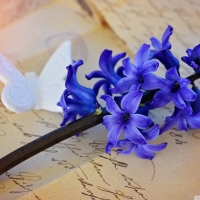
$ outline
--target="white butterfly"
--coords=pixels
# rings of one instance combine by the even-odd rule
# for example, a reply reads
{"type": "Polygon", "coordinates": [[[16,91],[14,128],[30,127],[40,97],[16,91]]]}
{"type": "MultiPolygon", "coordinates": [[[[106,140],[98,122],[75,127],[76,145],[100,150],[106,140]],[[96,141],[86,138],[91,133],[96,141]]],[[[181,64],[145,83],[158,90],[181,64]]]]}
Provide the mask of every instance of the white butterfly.
{"type": "Polygon", "coordinates": [[[0,53],[0,79],[5,85],[2,91],[1,99],[6,108],[14,112],[19,113],[25,112],[34,109],[43,109],[55,112],[62,112],[62,108],[56,105],[59,100],[65,88],[66,67],[72,63],[71,56],[71,41],[67,41],[62,44],[58,48],[51,57],[46,64],[39,77],[33,72],[27,72],[24,76],[4,57],[0,53]]]}

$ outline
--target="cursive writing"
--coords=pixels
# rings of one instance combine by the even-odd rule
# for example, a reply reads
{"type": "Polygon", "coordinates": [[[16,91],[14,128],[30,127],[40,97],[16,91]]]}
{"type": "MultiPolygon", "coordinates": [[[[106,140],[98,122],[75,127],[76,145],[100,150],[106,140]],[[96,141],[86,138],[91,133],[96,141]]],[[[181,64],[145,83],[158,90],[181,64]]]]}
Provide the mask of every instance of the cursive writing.
{"type": "Polygon", "coordinates": [[[92,184],[88,181],[88,178],[80,167],[79,167],[81,171],[81,172],[87,180],[86,180],[77,173],[75,172],[78,177],[78,180],[81,184],[85,191],[86,192],[82,192],[82,193],[84,196],[88,196],[93,200],[99,199],[102,200],[110,200],[108,199],[103,198],[99,197],[98,198],[95,194],[94,196],[94,193],[88,188],[91,187],[94,185],[92,184]]]}
{"type": "MultiPolygon", "coordinates": [[[[20,172],[17,174],[13,174],[6,172],[5,174],[8,178],[12,180],[14,184],[18,186],[18,189],[10,191],[10,193],[24,193],[29,192],[34,190],[30,188],[33,186],[32,182],[39,181],[41,180],[41,176],[39,176],[35,174],[27,172],[20,172]]],[[[40,200],[40,199],[34,192],[33,195],[34,195],[36,199],[40,200]]]]}
{"type": "Polygon", "coordinates": [[[94,168],[100,177],[103,181],[105,183],[110,186],[111,185],[107,183],[101,172],[101,169],[97,167],[102,167],[104,166],[96,162],[92,161],[90,162],[92,163],[94,168]]]}
{"type": "Polygon", "coordinates": [[[141,190],[146,190],[143,188],[131,178],[127,177],[126,175],[119,172],[123,178],[124,180],[127,184],[125,187],[132,189],[140,196],[145,200],[147,200],[144,196],[140,191],[141,190]]]}
{"type": "Polygon", "coordinates": [[[52,161],[56,161],[58,165],[60,165],[64,166],[64,168],[72,169],[76,167],[71,163],[67,162],[69,161],[63,160],[58,160],[54,158],[52,158],[52,161]]]}
{"type": "Polygon", "coordinates": [[[175,139],[175,143],[180,145],[188,143],[188,142],[178,139],[177,140],[177,136],[179,138],[183,138],[182,134],[180,133],[176,133],[171,131],[170,133],[169,131],[169,134],[170,136],[175,138],[174,141],[175,139]]]}
{"type": "Polygon", "coordinates": [[[100,186],[98,186],[96,187],[100,190],[114,195],[115,198],[120,200],[119,197],[123,197],[125,199],[134,199],[131,197],[126,195],[122,192],[119,190],[115,190],[114,192],[110,190],[104,188],[100,186]]]}
{"type": "Polygon", "coordinates": [[[117,170],[117,166],[122,167],[123,167],[127,168],[128,166],[128,164],[123,162],[118,161],[110,157],[111,158],[108,158],[104,156],[100,155],[101,158],[109,160],[115,167],[117,170]]]}

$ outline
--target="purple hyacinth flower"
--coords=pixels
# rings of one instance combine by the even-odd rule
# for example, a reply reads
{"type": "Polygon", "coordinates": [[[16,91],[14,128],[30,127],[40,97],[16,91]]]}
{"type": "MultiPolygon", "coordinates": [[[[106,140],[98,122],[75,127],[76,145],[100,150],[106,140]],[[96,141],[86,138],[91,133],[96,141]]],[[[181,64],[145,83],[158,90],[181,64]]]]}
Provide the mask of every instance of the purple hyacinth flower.
{"type": "Polygon", "coordinates": [[[134,59],[134,63],[132,64],[130,60],[130,58],[126,58],[122,61],[124,69],[123,73],[127,77],[125,77],[120,80],[115,88],[111,88],[110,91],[113,93],[124,93],[134,91],[138,91],[140,88],[146,90],[152,90],[158,87],[154,84],[158,81],[156,81],[158,77],[151,73],[152,72],[156,71],[159,65],[158,61],[153,60],[149,60],[150,50],[150,45],[144,44],[139,48],[139,49],[136,54],[134,59]]]}
{"type": "Polygon", "coordinates": [[[186,105],[185,101],[195,101],[197,96],[197,94],[188,87],[188,85],[190,82],[188,79],[179,77],[179,76],[175,67],[173,67],[168,70],[165,75],[166,79],[159,79],[160,83],[160,91],[157,92],[154,96],[153,100],[151,104],[151,107],[154,108],[162,107],[166,105],[172,100],[175,106],[181,109],[183,109],[187,106],[186,105]]]}
{"type": "Polygon", "coordinates": [[[200,89],[199,91],[198,87],[194,86],[196,87],[193,87],[192,89],[197,95],[197,97],[195,101],[191,102],[190,103],[191,106],[193,111],[193,114],[199,113],[200,111],[200,89]]]}
{"type": "Polygon", "coordinates": [[[122,73],[120,72],[124,69],[122,67],[118,68],[118,69],[115,73],[114,68],[118,61],[124,57],[125,57],[126,53],[123,52],[112,57],[112,51],[105,49],[102,53],[100,57],[99,64],[101,71],[100,70],[96,70],[85,76],[88,80],[91,80],[93,78],[103,78],[103,79],[99,81],[94,85],[93,89],[95,92],[97,96],[98,93],[100,88],[102,87],[105,93],[111,95],[111,93],[109,90],[112,84],[114,87],[122,77],[121,78],[122,73]]]}
{"type": "Polygon", "coordinates": [[[137,144],[146,144],[146,141],[144,137],[138,129],[145,129],[149,127],[152,123],[152,120],[148,117],[144,116],[140,114],[134,114],[137,110],[137,109],[142,97],[142,92],[130,92],[124,96],[121,102],[121,106],[122,110],[118,107],[116,103],[112,97],[108,95],[104,95],[100,97],[106,101],[106,107],[107,111],[112,115],[105,116],[103,119],[103,124],[109,132],[108,133],[108,140],[111,144],[115,146],[122,131],[123,129],[125,138],[137,144]]]}
{"type": "Polygon", "coordinates": [[[183,61],[187,64],[193,68],[196,73],[200,73],[200,44],[198,44],[198,45],[193,48],[194,49],[189,49],[189,47],[186,51],[186,53],[189,55],[187,56],[181,57],[182,61],[183,61]]]}
{"type": "Polygon", "coordinates": [[[76,76],[77,68],[84,63],[80,60],[79,61],[74,63],[75,64],[67,66],[68,72],[65,84],[66,89],[63,93],[61,97],[59,102],[56,104],[61,107],[62,107],[63,111],[64,114],[62,123],[59,125],[63,126],[69,121],[75,121],[78,115],[82,117],[91,113],[95,111],[97,107],[98,104],[96,100],[96,95],[94,91],[81,85],[77,82],[76,76]]]}
{"type": "MultiPolygon", "coordinates": [[[[112,148],[116,147],[121,148],[116,150],[117,153],[121,153],[125,155],[128,155],[132,153],[136,153],[134,154],[139,157],[139,158],[152,160],[155,156],[155,153],[153,152],[157,152],[162,150],[167,147],[167,143],[157,144],[143,144],[145,145],[136,144],[127,139],[123,139],[118,141],[116,146],[114,146],[110,143],[107,144],[105,148],[106,153],[108,154],[110,153],[112,148]]],[[[156,125],[154,127],[148,130],[141,132],[147,141],[152,141],[156,139],[158,137],[159,133],[159,127],[160,126],[156,125]]]]}
{"type": "Polygon", "coordinates": [[[200,128],[200,112],[195,114],[192,114],[192,109],[189,103],[187,103],[185,109],[180,109],[176,107],[175,108],[174,112],[171,117],[166,117],[165,121],[160,130],[160,134],[161,134],[166,131],[171,129],[172,128],[176,125],[177,125],[179,131],[183,130],[188,131],[189,126],[190,127],[196,129],[196,128],[200,128]]]}
{"type": "Polygon", "coordinates": [[[151,54],[150,58],[153,59],[157,59],[164,65],[167,70],[171,68],[172,67],[176,67],[177,71],[179,69],[180,65],[178,59],[175,57],[174,56],[170,50],[171,48],[171,44],[169,41],[169,39],[173,32],[173,27],[169,26],[168,26],[164,33],[162,37],[162,41],[160,42],[157,38],[153,37],[150,38],[151,43],[154,48],[154,50],[151,50],[151,54]]]}

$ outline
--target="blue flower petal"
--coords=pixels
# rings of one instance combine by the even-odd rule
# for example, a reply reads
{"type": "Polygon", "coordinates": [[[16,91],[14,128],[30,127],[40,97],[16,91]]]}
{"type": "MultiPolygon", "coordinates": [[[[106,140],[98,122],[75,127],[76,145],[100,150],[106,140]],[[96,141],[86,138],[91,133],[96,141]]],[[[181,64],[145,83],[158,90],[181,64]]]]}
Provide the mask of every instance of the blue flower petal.
{"type": "Polygon", "coordinates": [[[162,133],[167,131],[174,127],[177,122],[177,118],[175,117],[167,117],[165,120],[164,124],[161,126],[160,130],[160,134],[162,134],[162,133]]]}
{"type": "Polygon", "coordinates": [[[173,26],[172,28],[169,24],[168,26],[164,33],[162,37],[162,46],[165,46],[168,42],[169,44],[169,39],[173,32],[173,26]]]}
{"type": "Polygon", "coordinates": [[[198,113],[194,115],[187,116],[187,121],[190,127],[194,128],[197,129],[195,128],[200,128],[200,113],[198,113]]]}
{"type": "Polygon", "coordinates": [[[116,146],[118,138],[119,138],[120,134],[121,133],[123,129],[123,125],[121,121],[121,124],[120,122],[116,124],[115,125],[112,129],[109,130],[107,137],[109,142],[113,144],[115,146],[116,146]]]}
{"type": "Polygon", "coordinates": [[[137,114],[131,114],[130,122],[132,125],[141,129],[145,129],[149,127],[152,123],[152,120],[150,118],[143,115],[137,114]]]}
{"type": "Polygon", "coordinates": [[[126,56],[126,54],[127,53],[124,52],[120,53],[112,57],[112,64],[113,68],[114,68],[118,61],[126,56]]]}
{"type": "Polygon", "coordinates": [[[100,57],[99,64],[100,67],[102,71],[106,77],[109,77],[110,82],[114,85],[122,78],[120,77],[114,72],[114,68],[112,64],[116,62],[116,59],[113,63],[112,56],[112,51],[105,49],[102,53],[100,57]]]}
{"type": "Polygon", "coordinates": [[[195,101],[197,97],[197,94],[189,88],[188,87],[184,87],[180,89],[180,94],[183,100],[188,101],[195,101]]]}
{"type": "Polygon", "coordinates": [[[179,81],[180,88],[186,87],[190,84],[190,80],[186,78],[179,78],[178,83],[179,81]]]}
{"type": "Polygon", "coordinates": [[[143,65],[141,70],[143,75],[149,74],[151,72],[155,72],[157,69],[159,65],[158,61],[152,60],[150,60],[146,62],[145,61],[144,65],[143,65]]]}
{"type": "Polygon", "coordinates": [[[159,125],[155,125],[154,127],[145,131],[142,131],[142,134],[147,141],[151,141],[156,139],[158,137],[160,129],[159,130],[159,125]]]}
{"type": "Polygon", "coordinates": [[[189,102],[186,102],[186,108],[183,110],[181,110],[181,114],[184,115],[191,115],[193,112],[192,107],[191,107],[189,102]]]}
{"type": "Polygon", "coordinates": [[[138,75],[138,69],[131,63],[130,58],[125,58],[122,62],[124,69],[123,74],[124,72],[124,76],[125,75],[132,78],[132,79],[137,80],[138,78],[139,73],[138,75]]]}
{"type": "Polygon", "coordinates": [[[135,113],[137,110],[141,100],[143,93],[144,92],[131,92],[127,94],[123,97],[123,98],[121,102],[121,106],[123,110],[128,112],[131,113],[135,113]]]}
{"type": "Polygon", "coordinates": [[[158,52],[155,55],[154,53],[152,58],[157,59],[164,65],[167,70],[173,67],[176,67],[178,70],[180,66],[179,61],[172,53],[169,49],[166,49],[162,50],[158,52]]]}
{"type": "Polygon", "coordinates": [[[140,83],[135,81],[134,79],[127,77],[123,78],[118,82],[118,83],[115,88],[110,88],[111,93],[115,94],[117,93],[121,94],[119,93],[124,93],[128,92],[131,87],[134,86],[134,90],[135,88],[139,88],[141,84],[140,83]]]}
{"type": "Polygon", "coordinates": [[[61,121],[60,126],[63,126],[67,123],[68,119],[68,114],[64,113],[62,123],[61,121]]]}
{"type": "Polygon", "coordinates": [[[93,85],[93,90],[95,93],[97,95],[101,87],[103,87],[103,89],[105,93],[106,94],[111,95],[111,93],[109,89],[110,85],[108,81],[106,80],[101,80],[97,82],[96,82],[94,86],[93,85]]]}
{"type": "Polygon", "coordinates": [[[183,101],[179,93],[177,92],[176,92],[172,94],[172,101],[176,107],[181,108],[179,109],[184,109],[186,106],[185,102],[183,101]]]}
{"type": "Polygon", "coordinates": [[[165,141],[164,143],[158,144],[147,144],[143,146],[147,151],[156,152],[158,152],[166,148],[167,144],[165,141]]]}
{"type": "Polygon", "coordinates": [[[123,150],[119,149],[116,150],[117,153],[120,153],[125,155],[129,155],[134,152],[137,146],[136,144],[130,144],[127,148],[123,150]]]}
{"type": "Polygon", "coordinates": [[[166,79],[170,80],[171,81],[177,81],[179,78],[179,76],[176,68],[174,67],[171,68],[167,71],[165,75],[166,79]]]}
{"type": "Polygon", "coordinates": [[[149,59],[150,49],[150,45],[144,44],[139,48],[139,49],[136,54],[134,58],[134,64],[136,67],[140,67],[143,66],[144,63],[149,59]]]}
{"type": "Polygon", "coordinates": [[[146,144],[146,140],[145,139],[142,135],[138,129],[133,126],[129,124],[130,125],[125,126],[124,130],[124,134],[125,138],[136,144],[142,144],[140,145],[146,144]]]}
{"type": "Polygon", "coordinates": [[[197,95],[197,97],[195,101],[193,102],[191,102],[191,106],[193,110],[193,114],[199,113],[200,111],[200,89],[199,91],[198,87],[193,87],[192,89],[197,95]]]}
{"type": "Polygon", "coordinates": [[[152,90],[165,87],[165,83],[164,79],[159,77],[154,74],[151,73],[144,76],[144,82],[141,87],[143,88],[141,89],[148,90],[152,90]]]}
{"type": "Polygon", "coordinates": [[[170,36],[172,35],[173,29],[171,26],[168,26],[164,33],[162,37],[162,43],[161,43],[155,38],[154,37],[150,39],[153,47],[155,48],[155,50],[151,50],[150,56],[151,60],[152,58],[157,59],[164,65],[166,69],[170,69],[172,67],[176,67],[178,70],[180,66],[179,61],[171,52],[170,49],[171,49],[171,45],[169,41],[170,36]]]}
{"type": "Polygon", "coordinates": [[[120,110],[118,106],[112,97],[108,95],[102,95],[100,98],[106,101],[106,108],[108,112],[114,115],[119,115],[124,113],[124,112],[120,110]]]}
{"type": "Polygon", "coordinates": [[[134,84],[130,87],[129,92],[139,92],[139,90],[142,84],[140,83],[136,83],[134,84]]]}
{"type": "Polygon", "coordinates": [[[190,58],[192,55],[192,49],[187,48],[189,49],[186,50],[186,52],[190,58]]]}
{"type": "Polygon", "coordinates": [[[96,102],[96,95],[93,90],[92,90],[81,85],[77,82],[76,76],[76,72],[78,67],[84,63],[80,60],[78,62],[73,65],[75,66],[70,65],[67,67],[68,71],[68,72],[65,85],[68,90],[70,90],[79,95],[80,98],[85,100],[86,101],[91,101],[91,99],[95,99],[96,102]]]}
{"type": "Polygon", "coordinates": [[[101,70],[102,71],[96,70],[87,75],[84,76],[89,80],[93,78],[103,78],[103,80],[98,81],[95,85],[94,87],[96,95],[98,94],[100,87],[102,87],[105,94],[107,94],[111,95],[111,93],[109,90],[109,89],[112,85],[115,86],[116,86],[119,80],[124,76],[122,72],[123,71],[123,67],[119,67],[121,68],[117,70],[117,72],[114,71],[115,66],[118,61],[126,55],[126,53],[121,53],[116,55],[112,57],[112,51],[105,49],[102,53],[99,60],[99,66],[101,70]],[[104,80],[105,82],[103,83],[102,81],[104,80]]]}
{"type": "Polygon", "coordinates": [[[144,145],[138,145],[135,151],[136,156],[140,157],[139,158],[152,160],[155,156],[156,155],[152,152],[147,150],[142,146],[144,145]]]}
{"type": "Polygon", "coordinates": [[[150,52],[149,59],[153,59],[158,52],[157,50],[150,50],[150,52]]]}
{"type": "Polygon", "coordinates": [[[200,72],[200,66],[193,61],[191,61],[190,65],[194,70],[197,74],[198,73],[200,72]]]}
{"type": "Polygon", "coordinates": [[[165,121],[163,126],[161,128],[160,134],[174,127],[177,122],[178,128],[178,130],[184,130],[188,131],[187,122],[186,118],[190,118],[192,111],[190,106],[189,103],[186,103],[186,108],[184,109],[183,110],[176,107],[175,108],[174,112],[171,117],[167,117],[165,121]]]}
{"type": "Polygon", "coordinates": [[[193,68],[196,73],[199,73],[200,71],[200,44],[199,44],[192,49],[187,49],[187,51],[186,51],[188,55],[188,57],[185,56],[181,58],[182,60],[183,61],[191,67],[193,68]]]}
{"type": "Polygon", "coordinates": [[[166,50],[171,49],[171,43],[169,42],[164,45],[163,46],[163,50],[166,50]]]}
{"type": "Polygon", "coordinates": [[[107,130],[113,129],[112,128],[116,125],[114,124],[120,123],[121,119],[119,116],[107,115],[108,116],[104,116],[103,119],[103,126],[104,124],[107,130]]]}
{"type": "Polygon", "coordinates": [[[161,50],[162,49],[162,45],[160,41],[156,38],[155,37],[151,37],[150,40],[152,45],[156,51],[156,52],[161,50]]]}
{"type": "Polygon", "coordinates": [[[121,78],[125,77],[124,73],[123,75],[124,67],[123,66],[119,67],[116,71],[116,72],[121,78]]]}
{"type": "Polygon", "coordinates": [[[171,91],[168,89],[164,89],[159,91],[154,95],[153,102],[149,105],[151,105],[151,108],[157,108],[162,107],[168,104],[171,100],[171,91]]]}
{"type": "Polygon", "coordinates": [[[92,72],[89,74],[84,76],[89,80],[91,80],[93,78],[105,78],[105,76],[102,71],[96,70],[92,72]]]}
{"type": "Polygon", "coordinates": [[[126,139],[121,139],[123,140],[119,140],[117,143],[117,147],[121,148],[122,147],[126,146],[132,143],[130,140],[126,139]]]}
{"type": "Polygon", "coordinates": [[[177,126],[179,131],[183,130],[188,131],[187,122],[185,116],[180,116],[177,120],[177,126]]]}
{"type": "Polygon", "coordinates": [[[112,143],[108,142],[106,146],[105,145],[105,150],[106,154],[110,154],[112,148],[115,147],[112,143]]]}
{"type": "Polygon", "coordinates": [[[190,65],[192,61],[190,57],[184,56],[180,58],[182,59],[181,60],[187,64],[190,65]]]}
{"type": "Polygon", "coordinates": [[[193,48],[192,52],[192,56],[193,60],[197,58],[200,58],[200,44],[199,44],[193,48]]]}

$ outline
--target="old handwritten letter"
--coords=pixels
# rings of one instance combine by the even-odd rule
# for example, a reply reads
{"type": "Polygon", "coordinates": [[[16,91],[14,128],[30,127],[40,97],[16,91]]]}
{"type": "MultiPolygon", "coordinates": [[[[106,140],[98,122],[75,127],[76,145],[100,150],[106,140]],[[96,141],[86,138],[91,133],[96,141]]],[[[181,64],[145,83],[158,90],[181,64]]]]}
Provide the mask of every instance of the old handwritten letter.
{"type": "MultiPolygon", "coordinates": [[[[58,199],[75,200],[99,199],[106,200],[122,199],[145,200],[168,200],[174,199],[189,200],[200,194],[200,130],[192,130],[188,133],[183,131],[179,133],[175,128],[159,137],[155,143],[168,142],[168,147],[157,155],[152,161],[139,159],[134,155],[125,156],[117,155],[114,151],[109,155],[103,153],[107,138],[107,132],[101,124],[91,129],[81,133],[79,137],[72,137],[44,151],[10,170],[0,177],[0,199],[19,200],[35,199],[40,200],[58,199]]],[[[200,13],[199,8],[200,4],[198,0],[167,1],[151,0],[130,1],[114,0],[88,0],[80,4],[76,1],[55,0],[43,6],[35,12],[29,14],[0,29],[0,52],[5,56],[23,73],[34,70],[38,75],[47,61],[57,47],[66,40],[72,40],[72,56],[73,60],[84,59],[84,64],[78,71],[78,81],[91,89],[94,82],[85,80],[84,75],[98,68],[99,55],[105,48],[112,49],[114,54],[125,51],[132,57],[143,42],[149,43],[151,35],[160,38],[168,23],[174,27],[174,33],[171,39],[173,46],[172,50],[178,58],[184,55],[187,47],[193,48],[200,40],[200,13]]],[[[8,110],[0,103],[0,144],[1,148],[0,155],[2,157],[17,148],[57,128],[62,120],[62,114],[35,110],[22,114],[15,114],[8,110]]],[[[150,114],[156,123],[162,124],[163,120],[172,113],[172,107],[169,105],[163,109],[158,109],[150,114]]],[[[182,62],[182,76],[187,76],[193,72],[182,62]]],[[[161,65],[159,72],[164,77],[164,69],[161,65]]],[[[4,86],[0,83],[1,91],[4,86]]]]}

